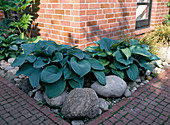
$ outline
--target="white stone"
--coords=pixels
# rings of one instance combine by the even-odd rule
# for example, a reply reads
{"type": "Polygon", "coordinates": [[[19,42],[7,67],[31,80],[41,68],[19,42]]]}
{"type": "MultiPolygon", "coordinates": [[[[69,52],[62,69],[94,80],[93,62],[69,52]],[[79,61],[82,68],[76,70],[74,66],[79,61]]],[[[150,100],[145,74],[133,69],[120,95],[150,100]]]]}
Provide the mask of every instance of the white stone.
{"type": "Polygon", "coordinates": [[[108,109],[108,104],[103,98],[99,98],[99,108],[104,111],[107,111],[108,109]]]}
{"type": "Polygon", "coordinates": [[[146,80],[142,82],[145,84],[149,83],[149,80],[146,80]]]}
{"type": "Polygon", "coordinates": [[[102,114],[102,110],[100,108],[99,111],[98,115],[99,113],[99,115],[102,114]]]}
{"type": "Polygon", "coordinates": [[[149,76],[151,73],[150,69],[149,71],[148,69],[145,74],[147,76],[149,76]]]}
{"type": "Polygon", "coordinates": [[[81,120],[74,120],[70,123],[73,125],[84,125],[84,122],[81,120]]]}
{"type": "Polygon", "coordinates": [[[155,70],[151,71],[156,74],[160,74],[162,70],[160,70],[162,69],[157,67],[153,69],[155,70]]]}
{"type": "Polygon", "coordinates": [[[51,111],[57,114],[59,113],[59,110],[57,109],[51,109],[51,111]]]}
{"type": "Polygon", "coordinates": [[[169,67],[168,63],[167,62],[163,62],[164,69],[168,69],[169,67]]]}
{"type": "Polygon", "coordinates": [[[147,76],[148,77],[146,77],[148,81],[149,79],[149,81],[153,79],[151,76],[147,76]]]}
{"type": "Polygon", "coordinates": [[[138,84],[137,83],[136,88],[140,88],[140,85],[138,84]]]}
{"type": "Polygon", "coordinates": [[[132,87],[134,88],[130,91],[133,93],[138,89],[136,87],[132,87]]]}
{"type": "Polygon", "coordinates": [[[0,76],[5,77],[6,74],[5,74],[4,70],[1,70],[0,68],[0,76]]]}
{"type": "Polygon", "coordinates": [[[125,81],[119,77],[114,75],[109,75],[111,76],[106,76],[106,85],[104,86],[97,82],[93,83],[91,86],[92,89],[96,91],[96,93],[104,97],[121,97],[125,91],[127,87],[127,85],[125,81]]]}
{"type": "Polygon", "coordinates": [[[139,82],[137,83],[141,82],[141,80],[140,75],[135,81],[135,82],[139,82]]]}
{"type": "Polygon", "coordinates": [[[33,94],[33,92],[31,91],[29,91],[28,94],[31,98],[33,94]]]}
{"type": "Polygon", "coordinates": [[[145,83],[140,83],[141,88],[144,84],[145,83]]]}
{"type": "Polygon", "coordinates": [[[125,93],[124,94],[125,97],[130,97],[131,95],[131,91],[130,93],[129,89],[126,89],[125,93]]]}
{"type": "Polygon", "coordinates": [[[9,58],[8,61],[9,64],[12,64],[14,62],[15,58],[9,58]]]}
{"type": "Polygon", "coordinates": [[[37,91],[35,94],[34,99],[39,102],[40,101],[43,99],[43,96],[40,91],[37,91]]]}
{"type": "Polygon", "coordinates": [[[65,91],[63,93],[58,96],[54,98],[48,98],[47,94],[45,92],[44,95],[44,99],[46,100],[47,104],[51,106],[52,107],[57,107],[61,105],[62,105],[65,100],[67,95],[69,94],[67,93],[69,92],[65,91]]]}

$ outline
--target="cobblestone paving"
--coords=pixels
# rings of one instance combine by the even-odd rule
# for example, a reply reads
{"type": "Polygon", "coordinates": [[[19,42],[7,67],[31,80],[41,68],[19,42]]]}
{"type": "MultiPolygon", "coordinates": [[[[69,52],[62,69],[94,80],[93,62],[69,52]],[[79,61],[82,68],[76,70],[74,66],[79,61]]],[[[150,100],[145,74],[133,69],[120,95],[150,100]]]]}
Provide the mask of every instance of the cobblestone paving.
{"type": "MultiPolygon", "coordinates": [[[[164,72],[156,78],[146,85],[139,89],[134,93],[133,93],[131,97],[123,100],[118,103],[106,112],[87,124],[90,125],[126,125],[124,124],[131,125],[170,125],[170,68],[164,72]]],[[[45,107],[40,107],[35,100],[31,98],[26,94],[15,86],[10,83],[6,80],[0,76],[0,125],[7,125],[5,124],[14,125],[58,125],[70,125],[62,119],[55,116],[55,114],[45,107]]]]}
{"type": "Polygon", "coordinates": [[[1,77],[0,78],[0,125],[8,125],[6,124],[13,125],[68,125],[68,123],[62,119],[58,117],[55,117],[55,114],[45,107],[40,107],[35,100],[31,98],[26,94],[15,86],[10,83],[1,77]]]}

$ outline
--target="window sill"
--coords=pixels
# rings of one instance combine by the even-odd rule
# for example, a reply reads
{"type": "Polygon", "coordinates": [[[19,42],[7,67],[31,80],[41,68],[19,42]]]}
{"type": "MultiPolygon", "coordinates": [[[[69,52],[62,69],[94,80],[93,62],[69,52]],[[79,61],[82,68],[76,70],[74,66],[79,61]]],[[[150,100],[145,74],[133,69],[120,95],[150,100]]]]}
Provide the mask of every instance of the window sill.
{"type": "Polygon", "coordinates": [[[149,32],[154,30],[154,28],[152,27],[148,27],[150,28],[140,29],[135,31],[135,34],[136,36],[139,35],[149,32]]]}

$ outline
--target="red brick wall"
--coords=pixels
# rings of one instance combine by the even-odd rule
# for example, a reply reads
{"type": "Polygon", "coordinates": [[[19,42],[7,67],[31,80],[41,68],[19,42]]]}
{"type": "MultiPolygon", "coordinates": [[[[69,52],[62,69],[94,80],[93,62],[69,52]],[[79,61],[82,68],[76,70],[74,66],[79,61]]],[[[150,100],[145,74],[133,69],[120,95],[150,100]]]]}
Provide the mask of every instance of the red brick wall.
{"type": "Polygon", "coordinates": [[[4,14],[2,10],[0,10],[0,21],[3,20],[4,16],[4,14]]]}
{"type": "MultiPolygon", "coordinates": [[[[117,39],[123,36],[135,36],[136,9],[137,5],[137,0],[40,0],[40,9],[38,13],[40,15],[36,21],[40,29],[40,33],[43,38],[48,40],[50,39],[55,41],[60,44],[64,44],[77,45],[82,49],[87,46],[93,44],[93,41],[98,40],[102,37],[107,37],[117,39]]],[[[167,3],[170,0],[153,0],[151,16],[151,27],[161,24],[165,16],[168,12],[167,3]]],[[[0,15],[1,18],[1,12],[0,15]]]]}
{"type": "MultiPolygon", "coordinates": [[[[136,12],[137,0],[47,0],[41,0],[40,10],[39,13],[39,17],[37,21],[41,30],[41,36],[46,39],[50,39],[54,40],[58,43],[62,43],[74,45],[78,45],[81,49],[93,43],[93,41],[98,40],[102,37],[107,37],[115,39],[119,38],[124,35],[129,36],[134,36],[135,32],[136,12]]],[[[152,26],[159,24],[163,21],[164,17],[168,12],[167,3],[170,0],[153,0],[152,10],[151,25],[152,26]]]]}
{"type": "Polygon", "coordinates": [[[169,10],[167,6],[167,2],[168,4],[169,0],[153,0],[152,8],[151,21],[151,26],[155,26],[159,25],[163,22],[164,18],[166,15],[167,13],[168,15],[169,10]]]}

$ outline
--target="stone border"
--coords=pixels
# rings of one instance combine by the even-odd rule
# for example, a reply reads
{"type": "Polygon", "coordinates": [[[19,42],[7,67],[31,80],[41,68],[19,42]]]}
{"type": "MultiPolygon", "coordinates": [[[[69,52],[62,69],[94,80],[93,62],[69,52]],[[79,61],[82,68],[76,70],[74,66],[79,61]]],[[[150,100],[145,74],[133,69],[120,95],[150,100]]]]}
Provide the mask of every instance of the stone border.
{"type": "MultiPolygon", "coordinates": [[[[129,102],[133,100],[134,98],[139,96],[141,93],[145,91],[149,88],[150,90],[154,90],[159,88],[162,83],[167,81],[168,77],[168,75],[170,72],[170,67],[169,69],[163,72],[157,77],[151,80],[148,84],[143,86],[133,93],[131,97],[127,98],[126,98],[122,100],[111,108],[106,112],[101,115],[92,121],[84,124],[91,125],[95,125],[100,123],[104,121],[110,117],[116,112],[120,110],[121,110],[122,107],[129,104],[129,102]]],[[[44,107],[40,107],[40,105],[38,105],[37,101],[32,98],[21,90],[11,83],[4,78],[0,76],[0,81],[16,93],[21,97],[28,103],[46,116],[55,123],[61,125],[71,125],[60,117],[56,117],[56,114],[55,114],[47,108],[43,106],[44,107]]],[[[108,123],[106,124],[110,124],[112,123],[108,123]]],[[[113,119],[115,118],[113,117],[112,117],[113,119]]],[[[107,120],[106,122],[108,122],[107,120]]]]}

